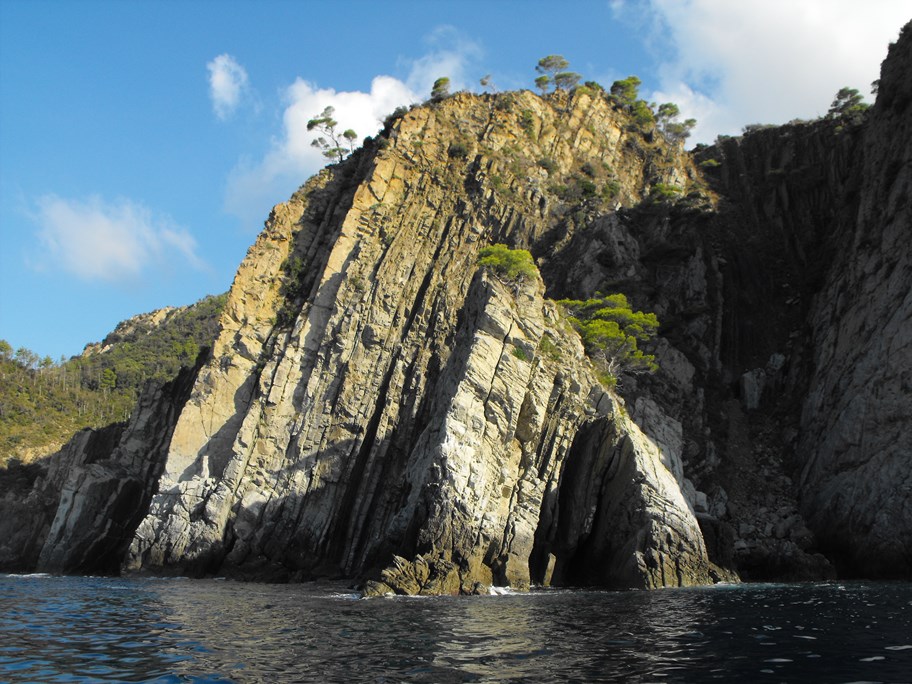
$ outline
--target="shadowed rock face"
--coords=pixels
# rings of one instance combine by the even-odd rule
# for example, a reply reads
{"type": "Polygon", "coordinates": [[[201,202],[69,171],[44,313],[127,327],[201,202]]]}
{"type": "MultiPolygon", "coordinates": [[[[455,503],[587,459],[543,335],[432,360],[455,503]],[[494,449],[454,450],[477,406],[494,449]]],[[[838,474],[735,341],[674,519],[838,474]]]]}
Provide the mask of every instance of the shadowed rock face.
{"type": "Polygon", "coordinates": [[[912,31],[907,27],[884,65],[879,98],[865,126],[844,128],[832,120],[760,131],[696,152],[703,174],[683,150],[633,126],[625,113],[600,96],[556,94],[544,100],[528,92],[480,96],[463,94],[410,111],[347,161],[324,170],[273,212],[235,277],[211,355],[201,367],[141,401],[130,423],[76,436],[31,487],[32,471],[0,498],[0,568],[73,572],[145,571],[280,580],[330,576],[368,579],[366,593],[476,593],[495,585],[563,584],[626,587],[676,586],[730,578],[811,579],[832,575],[824,550],[844,573],[912,577],[912,398],[912,267],[909,260],[912,180],[912,31]],[[654,350],[662,369],[653,376],[624,377],[618,393],[603,387],[555,299],[591,297],[597,292],[625,292],[635,307],[656,312],[663,326],[654,350]],[[477,265],[480,249],[495,242],[531,250],[543,276],[507,283],[477,265]]]}
{"type": "Polygon", "coordinates": [[[836,257],[811,311],[814,368],[802,414],[802,509],[827,550],[845,572],[865,576],[912,578],[912,321],[912,78],[912,25],[908,25],[883,64],[878,97],[862,140],[860,196],[856,215],[842,225],[836,237],[836,257]]]}
{"type": "Polygon", "coordinates": [[[0,567],[14,571],[93,574],[116,574],[140,521],[147,512],[163,466],[175,420],[193,385],[197,369],[184,369],[174,381],[143,393],[129,422],[97,430],[83,430],[45,464],[33,466],[41,471],[30,492],[16,496],[5,492],[0,504],[0,567]]]}

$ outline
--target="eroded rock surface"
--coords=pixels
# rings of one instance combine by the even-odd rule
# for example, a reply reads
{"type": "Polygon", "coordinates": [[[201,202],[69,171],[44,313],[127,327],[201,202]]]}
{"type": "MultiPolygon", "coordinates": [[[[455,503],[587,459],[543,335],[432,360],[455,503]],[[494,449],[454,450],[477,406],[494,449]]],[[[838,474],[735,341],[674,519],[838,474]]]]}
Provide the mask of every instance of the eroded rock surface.
{"type": "MultiPolygon", "coordinates": [[[[636,166],[620,195],[636,202],[650,180],[642,166],[629,160],[622,118],[603,102],[587,98],[548,104],[525,92],[501,110],[482,98],[463,96],[406,114],[394,127],[383,150],[369,150],[303,190],[291,203],[279,206],[242,267],[229,296],[223,333],[176,428],[159,490],[131,548],[127,567],[262,576],[362,575],[404,557],[385,576],[397,589],[427,591],[428,576],[456,577],[462,593],[494,583],[521,587],[554,579],[554,568],[529,566],[532,553],[560,560],[557,577],[577,563],[551,529],[572,496],[560,493],[564,467],[572,459],[579,475],[605,480],[587,501],[606,517],[629,509],[629,524],[617,533],[603,521],[571,523],[575,544],[591,543],[590,562],[604,567],[587,580],[621,586],[661,586],[710,581],[709,567],[698,526],[659,450],[616,410],[616,401],[598,384],[576,336],[544,296],[541,281],[507,285],[477,270],[479,248],[497,241],[533,247],[553,230],[560,205],[543,186],[550,175],[569,174],[578,163],[612,160],[636,166]],[[592,423],[612,442],[577,444],[580,430],[592,423]],[[612,485],[606,467],[613,459],[625,479],[612,485]],[[534,137],[517,122],[527,111],[535,127],[534,137]],[[544,149],[551,155],[550,172],[535,163],[544,149]],[[462,136],[466,156],[452,152],[454,135],[462,136]]],[[[682,158],[670,158],[667,173],[683,177],[692,172],[682,158]]],[[[448,579],[430,583],[436,590],[455,585],[448,579]]]]}
{"type": "Polygon", "coordinates": [[[146,395],[129,424],[80,435],[45,467],[12,476],[0,502],[0,568],[73,572],[126,570],[280,580],[343,576],[366,580],[365,593],[447,594],[484,592],[492,585],[584,585],[649,588],[735,579],[818,579],[844,573],[912,577],[912,398],[912,272],[909,237],[912,184],[912,29],[907,27],[885,64],[877,103],[862,126],[831,119],[754,131],[691,154],[634,123],[621,106],[596,93],[457,95],[393,118],[381,135],[343,163],[329,166],[273,212],[235,277],[212,354],[201,368],[158,395],[146,395]],[[624,292],[635,308],[655,312],[663,326],[652,348],[661,367],[655,375],[624,375],[617,390],[604,387],[555,300],[592,298],[598,292],[624,292]],[[495,243],[531,250],[542,275],[512,282],[477,266],[481,248],[495,243]]]}

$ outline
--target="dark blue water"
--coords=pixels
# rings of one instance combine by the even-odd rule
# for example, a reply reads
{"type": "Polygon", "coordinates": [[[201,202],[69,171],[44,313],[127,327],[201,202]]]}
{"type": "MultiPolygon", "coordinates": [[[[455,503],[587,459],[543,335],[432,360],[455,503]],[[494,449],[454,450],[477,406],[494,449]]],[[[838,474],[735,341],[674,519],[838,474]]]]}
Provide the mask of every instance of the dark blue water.
{"type": "Polygon", "coordinates": [[[782,682],[912,682],[912,584],[844,583],[805,585],[750,585],[642,592],[541,591],[527,594],[455,598],[398,598],[362,600],[336,585],[259,585],[218,581],[0,576],[0,681],[71,682],[105,681],[214,682],[463,682],[617,681],[622,682],[782,682]]]}

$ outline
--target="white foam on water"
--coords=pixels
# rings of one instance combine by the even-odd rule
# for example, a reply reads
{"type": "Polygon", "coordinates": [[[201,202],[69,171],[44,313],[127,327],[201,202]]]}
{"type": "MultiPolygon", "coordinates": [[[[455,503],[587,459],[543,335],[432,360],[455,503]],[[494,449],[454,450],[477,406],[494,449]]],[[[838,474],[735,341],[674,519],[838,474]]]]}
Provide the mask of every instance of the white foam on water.
{"type": "Polygon", "coordinates": [[[491,586],[488,591],[489,595],[503,596],[510,595],[515,595],[526,594],[526,592],[519,592],[515,590],[508,586],[506,587],[491,586]]]}
{"type": "Polygon", "coordinates": [[[773,663],[788,663],[795,662],[791,659],[785,658],[775,658],[771,659],[767,659],[762,662],[773,663]]]}
{"type": "Polygon", "coordinates": [[[817,638],[818,637],[807,635],[792,635],[796,638],[810,640],[816,640],[817,638]]]}
{"type": "Polygon", "coordinates": [[[863,658],[859,659],[860,662],[870,662],[881,661],[887,659],[883,656],[871,656],[873,657],[863,658]]]}
{"type": "Polygon", "coordinates": [[[900,651],[905,650],[912,649],[912,645],[908,644],[904,644],[906,645],[890,646],[885,647],[885,650],[896,651],[900,651]]]}

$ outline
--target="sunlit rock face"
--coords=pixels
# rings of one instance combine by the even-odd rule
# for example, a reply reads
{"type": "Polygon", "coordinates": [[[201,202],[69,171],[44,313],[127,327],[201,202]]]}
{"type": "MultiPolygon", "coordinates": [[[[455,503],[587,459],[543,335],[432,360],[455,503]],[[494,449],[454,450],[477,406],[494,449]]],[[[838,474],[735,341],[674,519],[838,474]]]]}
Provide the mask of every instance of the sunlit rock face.
{"type": "Polygon", "coordinates": [[[601,387],[576,335],[537,278],[510,284],[477,267],[479,249],[496,241],[538,252],[562,231],[568,236],[585,225],[566,222],[569,204],[554,196],[547,184],[570,177],[582,164],[621,167],[618,201],[637,204],[657,180],[686,182],[696,173],[679,149],[653,142],[649,155],[663,161],[645,169],[642,134],[626,131],[626,118],[602,98],[557,96],[550,102],[524,92],[495,98],[463,95],[405,114],[379,142],[309,182],[289,203],[278,206],[237,274],[214,351],[177,423],[157,494],[132,543],[126,568],[268,577],[366,576],[381,569],[391,591],[469,593],[487,585],[582,581],[620,587],[652,587],[710,582],[710,567],[698,524],[681,490],[680,455],[665,452],[627,417],[621,400],[601,387]]]}
{"type": "Polygon", "coordinates": [[[28,481],[0,494],[0,568],[77,572],[131,571],[284,580],[345,576],[362,581],[365,593],[453,594],[486,592],[490,586],[573,585],[650,588],[736,579],[818,579],[841,574],[910,578],[912,451],[912,266],[909,259],[912,180],[912,31],[907,27],[884,64],[878,100],[862,124],[832,119],[765,128],[688,153],[652,127],[634,123],[624,106],[591,89],[540,97],[528,92],[453,96],[392,118],[380,136],[310,180],[287,202],[275,207],[235,277],[211,353],[169,387],[143,396],[129,424],[79,435],[28,481]],[[618,292],[662,323],[649,349],[661,367],[655,374],[623,374],[617,387],[606,386],[558,301],[618,292]],[[532,252],[539,274],[513,281],[478,265],[481,249],[497,243],[532,252]]]}

